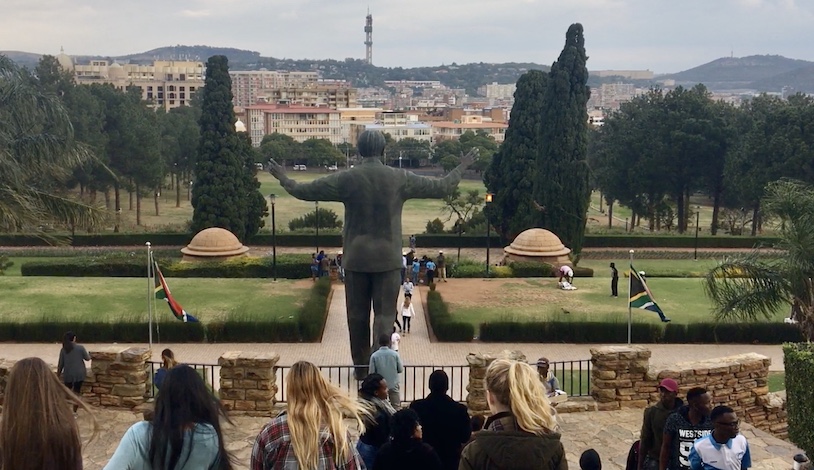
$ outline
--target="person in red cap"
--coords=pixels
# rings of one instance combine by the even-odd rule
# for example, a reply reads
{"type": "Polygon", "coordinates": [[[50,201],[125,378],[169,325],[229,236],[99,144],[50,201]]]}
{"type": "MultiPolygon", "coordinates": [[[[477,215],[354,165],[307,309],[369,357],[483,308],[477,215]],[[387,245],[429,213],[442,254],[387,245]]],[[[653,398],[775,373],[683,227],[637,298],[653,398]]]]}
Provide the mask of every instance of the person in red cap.
{"type": "Polygon", "coordinates": [[[670,378],[665,378],[660,382],[658,389],[660,400],[654,405],[647,408],[644,412],[643,424],[641,429],[638,466],[638,470],[658,470],[660,453],[662,445],[664,429],[667,418],[683,405],[683,401],[677,397],[678,385],[676,381],[670,378]]]}

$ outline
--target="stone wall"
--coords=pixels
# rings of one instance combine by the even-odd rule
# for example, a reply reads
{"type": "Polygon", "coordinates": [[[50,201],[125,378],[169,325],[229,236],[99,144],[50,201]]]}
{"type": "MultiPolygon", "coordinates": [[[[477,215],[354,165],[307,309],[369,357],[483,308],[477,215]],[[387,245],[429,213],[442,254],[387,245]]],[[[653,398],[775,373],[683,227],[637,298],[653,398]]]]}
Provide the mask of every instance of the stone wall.
{"type": "Polygon", "coordinates": [[[469,383],[467,386],[468,395],[467,400],[467,406],[471,415],[482,415],[489,414],[489,409],[487,404],[484,380],[486,370],[491,363],[496,359],[509,359],[526,362],[526,357],[521,351],[513,351],[505,350],[496,354],[471,353],[466,357],[469,368],[469,383]]]}
{"type": "Polygon", "coordinates": [[[278,389],[276,382],[276,365],[279,360],[279,355],[275,353],[254,353],[233,351],[224,353],[218,360],[218,364],[221,368],[219,397],[224,407],[232,413],[254,416],[271,416],[275,400],[275,395],[278,389]]]}
{"type": "Polygon", "coordinates": [[[657,385],[663,378],[673,378],[679,383],[679,396],[684,397],[692,387],[703,387],[708,390],[715,405],[725,404],[733,408],[746,421],[781,438],[787,438],[785,399],[781,394],[770,394],[768,388],[768,370],[771,360],[764,356],[752,353],[702,361],[678,363],[671,368],[659,371],[649,367],[650,350],[639,346],[608,346],[591,349],[593,367],[591,381],[591,392],[599,410],[612,410],[621,408],[638,407],[642,408],[658,400],[657,385]]]}
{"type": "Polygon", "coordinates": [[[83,385],[82,390],[83,399],[90,405],[132,408],[144,403],[148,395],[148,388],[151,384],[149,359],[153,356],[151,350],[144,347],[124,347],[114,346],[101,349],[89,351],[92,363],[90,372],[83,385]]]}

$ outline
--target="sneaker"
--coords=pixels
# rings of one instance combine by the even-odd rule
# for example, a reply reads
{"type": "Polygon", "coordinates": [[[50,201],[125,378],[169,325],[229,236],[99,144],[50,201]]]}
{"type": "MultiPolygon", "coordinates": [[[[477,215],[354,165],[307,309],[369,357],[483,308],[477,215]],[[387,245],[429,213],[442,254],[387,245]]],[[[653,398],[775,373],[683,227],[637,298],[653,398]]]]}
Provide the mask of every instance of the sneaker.
{"type": "Polygon", "coordinates": [[[665,318],[661,321],[665,323],[671,322],[671,319],[669,318],[665,318]]]}

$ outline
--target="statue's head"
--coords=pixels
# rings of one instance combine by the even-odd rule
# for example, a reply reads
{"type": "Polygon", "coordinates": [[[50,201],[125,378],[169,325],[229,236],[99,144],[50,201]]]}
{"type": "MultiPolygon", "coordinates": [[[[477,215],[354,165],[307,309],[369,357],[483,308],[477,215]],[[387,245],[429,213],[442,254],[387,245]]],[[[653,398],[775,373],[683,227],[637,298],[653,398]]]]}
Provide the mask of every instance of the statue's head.
{"type": "Polygon", "coordinates": [[[383,156],[386,145],[386,141],[383,132],[372,130],[366,130],[359,135],[357,143],[357,146],[360,156],[365,158],[370,157],[379,157],[383,156]]]}

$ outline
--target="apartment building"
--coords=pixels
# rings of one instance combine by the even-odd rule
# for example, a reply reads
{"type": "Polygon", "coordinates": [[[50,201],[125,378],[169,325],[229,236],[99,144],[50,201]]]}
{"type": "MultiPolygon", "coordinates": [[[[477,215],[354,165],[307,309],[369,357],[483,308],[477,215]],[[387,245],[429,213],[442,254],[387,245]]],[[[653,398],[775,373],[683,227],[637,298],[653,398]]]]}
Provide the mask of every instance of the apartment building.
{"type": "Polygon", "coordinates": [[[516,88],[516,84],[501,84],[494,82],[491,84],[484,85],[478,88],[478,95],[491,99],[512,99],[516,88]]]}
{"type": "Polygon", "coordinates": [[[317,84],[319,80],[319,73],[307,71],[271,71],[262,69],[254,71],[229,71],[232,82],[233,102],[234,106],[245,107],[257,103],[260,92],[264,90],[284,88],[302,88],[317,84]]]}
{"type": "Polygon", "coordinates": [[[366,108],[356,107],[354,108],[339,108],[336,110],[340,112],[340,118],[342,129],[342,137],[344,142],[351,142],[355,145],[356,139],[354,136],[358,137],[358,133],[352,132],[352,126],[357,125],[372,124],[376,122],[376,116],[383,111],[381,108],[366,108]]]}
{"type": "Polygon", "coordinates": [[[352,108],[357,106],[357,89],[343,86],[338,87],[332,86],[311,85],[306,87],[284,87],[261,90],[257,92],[257,100],[267,102],[273,104],[284,104],[302,106],[326,106],[332,108],[352,108]]]}
{"type": "Polygon", "coordinates": [[[434,122],[431,123],[433,140],[435,144],[445,139],[459,139],[461,135],[468,131],[476,132],[480,130],[485,132],[499,143],[503,143],[505,136],[505,132],[508,126],[507,122],[491,122],[478,115],[464,115],[461,120],[434,122]]]}
{"type": "Polygon", "coordinates": [[[310,107],[274,104],[255,104],[245,108],[246,116],[246,128],[251,138],[253,146],[258,147],[264,136],[273,133],[280,133],[291,137],[298,142],[303,142],[311,138],[326,139],[336,146],[343,142],[340,112],[334,109],[323,107],[310,107]]]}
{"type": "MultiPolygon", "coordinates": [[[[135,86],[141,89],[143,100],[148,101],[154,107],[167,110],[182,106],[189,105],[195,93],[204,86],[204,63],[196,61],[156,61],[149,65],[111,63],[106,60],[93,60],[86,64],[70,64],[77,84],[112,84],[116,89],[124,90],[131,86],[135,86]]],[[[60,57],[60,62],[64,69],[67,63],[64,58],[60,57]]]]}

